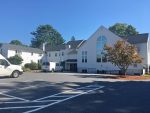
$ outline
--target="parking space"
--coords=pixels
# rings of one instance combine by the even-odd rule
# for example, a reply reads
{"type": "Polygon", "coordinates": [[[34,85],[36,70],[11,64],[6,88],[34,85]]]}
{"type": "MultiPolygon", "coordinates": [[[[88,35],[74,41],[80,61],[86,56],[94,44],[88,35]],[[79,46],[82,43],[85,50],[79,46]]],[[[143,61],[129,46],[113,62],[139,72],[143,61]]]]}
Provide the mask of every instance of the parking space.
{"type": "Polygon", "coordinates": [[[0,112],[8,112],[11,110],[16,113],[18,111],[19,113],[22,112],[28,113],[33,112],[35,112],[41,109],[52,106],[53,105],[58,104],[64,101],[66,101],[79,96],[99,89],[103,88],[103,86],[95,85],[90,85],[82,87],[79,87],[75,89],[73,88],[71,89],[67,88],[63,88],[63,86],[57,85],[45,85],[47,84],[38,87],[38,85],[31,85],[34,87],[25,87],[16,89],[8,90],[5,92],[3,91],[0,95],[0,102],[1,100],[0,107],[0,112]],[[25,110],[26,108],[26,112],[25,110]],[[21,110],[18,110],[19,109],[21,110]]]}
{"type": "Polygon", "coordinates": [[[146,113],[150,112],[149,106],[150,104],[150,100],[149,96],[150,92],[149,87],[150,89],[150,82],[146,81],[119,81],[111,79],[105,79],[100,75],[87,75],[72,73],[69,74],[65,73],[26,73],[19,78],[0,78],[0,113],[33,113],[31,112],[40,113],[146,113]]]}
{"type": "MultiPolygon", "coordinates": [[[[30,80],[26,77],[24,77],[29,75],[27,74],[17,79],[10,81],[10,78],[6,78],[0,79],[0,80],[4,80],[3,83],[0,84],[1,85],[0,92],[0,113],[19,113],[24,112],[22,113],[38,112],[38,111],[43,109],[65,101],[70,100],[79,96],[90,93],[90,92],[103,88],[103,86],[98,85],[89,83],[85,85],[76,85],[72,83],[71,83],[70,79],[67,84],[65,81],[57,82],[57,81],[54,82],[46,80],[45,81],[40,78],[37,76],[37,78],[30,80]]],[[[47,73],[41,73],[46,75],[48,78],[47,73]]],[[[37,75],[32,75],[35,77],[37,75]]],[[[53,75],[48,75],[51,76],[55,76],[53,75]]],[[[56,73],[55,78],[57,75],[56,73]]],[[[59,76],[61,75],[60,73],[59,76]]]]}

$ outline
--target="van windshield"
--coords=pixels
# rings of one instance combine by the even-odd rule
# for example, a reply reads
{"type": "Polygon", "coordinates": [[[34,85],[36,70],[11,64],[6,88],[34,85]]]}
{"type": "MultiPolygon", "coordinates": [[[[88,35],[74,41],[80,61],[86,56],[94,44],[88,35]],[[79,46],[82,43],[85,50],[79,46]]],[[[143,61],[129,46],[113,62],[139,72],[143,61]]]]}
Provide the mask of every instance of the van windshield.
{"type": "Polygon", "coordinates": [[[48,62],[43,62],[42,66],[43,65],[49,66],[51,64],[48,62]]]}
{"type": "Polygon", "coordinates": [[[0,59],[0,65],[7,66],[10,64],[4,59],[0,59]]]}

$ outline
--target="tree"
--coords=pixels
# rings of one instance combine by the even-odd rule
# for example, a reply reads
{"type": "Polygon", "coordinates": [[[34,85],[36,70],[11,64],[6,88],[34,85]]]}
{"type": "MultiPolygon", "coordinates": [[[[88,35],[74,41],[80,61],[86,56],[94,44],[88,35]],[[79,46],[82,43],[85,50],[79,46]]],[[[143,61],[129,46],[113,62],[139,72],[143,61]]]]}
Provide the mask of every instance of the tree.
{"type": "Polygon", "coordinates": [[[8,57],[9,62],[13,64],[18,65],[22,64],[23,59],[22,58],[22,57],[18,55],[14,55],[16,56],[13,56],[9,58],[8,57]]]}
{"type": "Polygon", "coordinates": [[[106,44],[105,49],[107,52],[107,57],[109,61],[120,69],[122,74],[125,75],[126,75],[126,72],[129,66],[134,64],[141,63],[142,63],[142,59],[140,55],[137,52],[137,50],[135,46],[130,44],[123,40],[123,41],[120,40],[115,43],[113,47],[107,45],[106,44]]]}
{"type": "Polygon", "coordinates": [[[38,70],[38,64],[34,62],[29,63],[25,64],[25,66],[23,67],[28,68],[32,70],[38,70]]]}
{"type": "Polygon", "coordinates": [[[52,45],[58,45],[64,43],[64,40],[60,33],[53,28],[52,26],[48,25],[41,25],[36,29],[37,30],[30,33],[34,36],[33,37],[31,41],[31,46],[36,48],[40,48],[41,45],[46,42],[52,45]]]}
{"type": "Polygon", "coordinates": [[[71,39],[71,41],[75,41],[76,40],[74,36],[72,36],[71,39]]]}
{"type": "Polygon", "coordinates": [[[10,43],[10,44],[17,45],[24,45],[18,40],[12,40],[10,43]]]}
{"type": "Polygon", "coordinates": [[[121,37],[125,37],[138,34],[138,31],[136,31],[136,28],[131,25],[129,25],[121,23],[118,23],[114,24],[115,25],[109,27],[109,30],[113,32],[115,34],[121,37]]]}

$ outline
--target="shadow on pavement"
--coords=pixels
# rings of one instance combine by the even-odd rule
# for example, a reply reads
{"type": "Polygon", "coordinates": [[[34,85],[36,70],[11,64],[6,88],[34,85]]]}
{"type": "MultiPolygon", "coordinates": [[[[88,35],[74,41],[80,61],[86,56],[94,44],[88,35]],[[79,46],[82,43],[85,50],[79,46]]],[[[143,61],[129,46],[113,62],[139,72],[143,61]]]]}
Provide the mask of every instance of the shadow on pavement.
{"type": "MultiPolygon", "coordinates": [[[[105,86],[103,89],[97,90],[87,94],[72,99],[55,105],[50,107],[48,107],[37,112],[38,113],[150,113],[150,106],[149,108],[150,102],[150,82],[142,81],[136,81],[112,82],[94,81],[90,83],[70,82],[55,83],[51,82],[41,81],[34,81],[30,82],[15,82],[13,86],[6,86],[0,87],[0,89],[4,89],[13,90],[9,92],[7,93],[9,93],[16,96],[22,97],[26,99],[36,99],[45,96],[64,91],[65,87],[67,89],[69,89],[81,87],[88,85],[95,84],[103,86],[105,86]],[[22,88],[26,86],[32,86],[37,85],[37,87],[31,88],[24,90],[20,90],[16,88],[21,88],[22,88]],[[52,85],[54,86],[48,87],[42,87],[41,88],[42,84],[52,85]],[[15,88],[14,90],[11,89],[15,88]]],[[[15,110],[9,110],[8,113],[10,112],[12,113],[16,113],[15,110]]],[[[94,75],[90,76],[89,77],[100,78],[100,76],[92,76],[94,75]]],[[[78,74],[78,77],[87,77],[89,76],[79,76],[78,74]]],[[[0,113],[2,113],[1,111],[0,109],[0,113]]],[[[1,103],[0,106],[1,108],[1,103]]]]}

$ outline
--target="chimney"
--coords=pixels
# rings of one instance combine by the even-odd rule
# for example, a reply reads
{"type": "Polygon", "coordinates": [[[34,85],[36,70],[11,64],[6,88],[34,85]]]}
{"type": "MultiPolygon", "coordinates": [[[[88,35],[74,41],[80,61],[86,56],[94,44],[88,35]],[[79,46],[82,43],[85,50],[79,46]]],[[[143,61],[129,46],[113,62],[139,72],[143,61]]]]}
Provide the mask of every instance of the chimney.
{"type": "Polygon", "coordinates": [[[69,50],[71,47],[71,45],[68,45],[69,50]]]}
{"type": "Polygon", "coordinates": [[[45,47],[47,43],[48,42],[46,42],[42,44],[42,50],[45,51],[45,47]]]}

